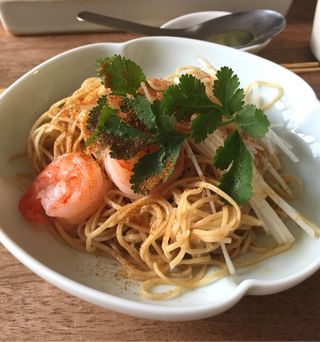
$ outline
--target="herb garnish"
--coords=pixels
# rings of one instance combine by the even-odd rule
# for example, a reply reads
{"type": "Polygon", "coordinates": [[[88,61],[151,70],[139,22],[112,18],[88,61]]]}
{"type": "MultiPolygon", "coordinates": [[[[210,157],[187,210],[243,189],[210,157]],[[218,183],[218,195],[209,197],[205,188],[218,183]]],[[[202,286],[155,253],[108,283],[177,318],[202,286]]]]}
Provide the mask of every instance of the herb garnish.
{"type": "Polygon", "coordinates": [[[232,131],[213,157],[213,163],[219,170],[226,170],[220,179],[220,188],[229,194],[239,204],[245,203],[250,199],[252,190],[252,158],[242,138],[242,131],[246,132],[251,138],[255,139],[263,137],[269,128],[269,122],[266,116],[261,110],[250,104],[245,105],[243,89],[239,87],[240,83],[238,78],[229,67],[223,67],[217,72],[213,87],[213,93],[220,103],[213,103],[208,97],[203,83],[191,75],[182,75],[179,80],[179,84],[169,86],[163,94],[162,100],[149,103],[145,97],[138,95],[138,90],[142,82],[147,82],[142,69],[133,62],[119,55],[98,60],[98,74],[103,78],[105,85],[111,89],[112,94],[124,96],[120,110],[113,109],[108,106],[106,97],[101,97],[96,107],[91,110],[88,122],[88,127],[93,133],[86,143],[90,144],[97,139],[102,143],[110,147],[112,157],[118,159],[130,159],[139,152],[145,151],[133,168],[133,174],[131,178],[132,187],[135,192],[147,193],[160,182],[165,182],[171,175],[178,159],[183,141],[189,137],[196,143],[204,142],[205,138],[219,127],[232,124],[232,131]],[[188,133],[182,133],[175,129],[176,122],[182,122],[188,125],[189,129],[188,133]]]}
{"type": "Polygon", "coordinates": [[[147,80],[140,66],[135,63],[134,62],[119,55],[114,55],[114,56],[98,59],[97,64],[97,71],[99,76],[103,79],[104,83],[107,88],[111,88],[114,95],[123,95],[130,94],[135,95],[142,81],[143,82],[147,80]]]}

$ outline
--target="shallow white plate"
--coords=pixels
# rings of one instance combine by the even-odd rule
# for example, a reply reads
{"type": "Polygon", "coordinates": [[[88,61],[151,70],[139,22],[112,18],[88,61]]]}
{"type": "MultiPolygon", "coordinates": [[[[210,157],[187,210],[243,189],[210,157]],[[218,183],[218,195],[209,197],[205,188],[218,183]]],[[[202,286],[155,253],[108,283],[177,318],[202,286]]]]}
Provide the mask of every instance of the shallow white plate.
{"type": "MultiPolygon", "coordinates": [[[[219,11],[202,11],[200,12],[195,12],[191,13],[181,16],[175,18],[167,22],[160,27],[162,28],[169,28],[176,29],[185,28],[213,19],[232,13],[231,12],[219,11]]],[[[249,47],[243,48],[239,50],[256,53],[266,46],[270,43],[271,39],[268,39],[262,43],[253,45],[249,47]]]]}
{"type": "MultiPolygon", "coordinates": [[[[232,67],[239,76],[243,87],[251,81],[259,79],[279,83],[284,87],[284,97],[269,113],[275,123],[286,123],[279,133],[292,144],[301,162],[295,166],[284,157],[285,168],[303,179],[305,185],[303,197],[293,204],[316,222],[320,223],[320,183],[316,178],[320,173],[320,105],[313,91],[306,83],[293,73],[273,63],[253,55],[222,46],[204,42],[179,38],[154,37],[138,39],[121,44],[113,44],[103,43],[80,47],[53,58],[30,71],[2,94],[0,101],[0,227],[0,240],[9,251],[24,264],[40,276],[63,290],[103,307],[140,317],[163,320],[181,320],[196,319],[210,316],[226,310],[235,304],[246,294],[264,295],[278,292],[298,284],[317,270],[320,265],[320,241],[311,238],[293,226],[292,231],[298,241],[289,251],[269,259],[253,267],[242,269],[234,276],[228,276],[214,283],[187,293],[180,297],[165,301],[147,301],[137,296],[137,285],[115,278],[116,263],[112,260],[80,253],[58,242],[43,228],[29,224],[22,218],[17,209],[17,203],[22,193],[17,189],[14,177],[16,172],[21,170],[22,165],[9,159],[15,154],[25,150],[28,131],[36,118],[54,102],[78,88],[83,80],[95,74],[95,62],[98,57],[115,54],[122,54],[132,59],[142,66],[147,75],[164,76],[172,72],[175,68],[185,65],[199,65],[197,57],[200,55],[218,68],[225,65],[232,67]]],[[[271,93],[265,92],[265,98],[269,97],[271,93]]]]}

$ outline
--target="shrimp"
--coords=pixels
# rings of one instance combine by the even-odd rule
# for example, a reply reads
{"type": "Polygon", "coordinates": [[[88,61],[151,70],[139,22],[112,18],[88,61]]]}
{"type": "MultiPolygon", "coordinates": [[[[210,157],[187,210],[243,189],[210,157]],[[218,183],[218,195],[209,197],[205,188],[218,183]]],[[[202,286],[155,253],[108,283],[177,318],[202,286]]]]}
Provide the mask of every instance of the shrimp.
{"type": "Polygon", "coordinates": [[[71,225],[80,224],[92,214],[104,201],[104,193],[111,187],[111,183],[106,177],[104,172],[97,163],[90,157],[82,153],[71,153],[62,155],[57,158],[46,167],[37,177],[20,201],[19,208],[25,218],[35,223],[46,223],[48,220],[48,216],[57,218],[63,223],[71,225]]]}
{"type": "Polygon", "coordinates": [[[135,199],[142,197],[142,195],[136,193],[131,189],[131,185],[130,180],[132,174],[132,170],[134,163],[132,160],[118,160],[111,157],[109,153],[107,153],[104,161],[105,169],[108,175],[112,181],[118,188],[122,192],[129,196],[130,198],[135,199]]]}
{"type": "MultiPolygon", "coordinates": [[[[124,193],[130,198],[135,199],[142,197],[143,194],[135,193],[132,188],[132,184],[130,183],[130,179],[132,175],[132,170],[134,165],[137,161],[137,158],[133,158],[129,160],[118,160],[111,157],[109,153],[107,153],[104,162],[106,171],[108,175],[114,184],[124,193]]],[[[172,183],[180,177],[184,169],[184,150],[182,150],[176,164],[174,171],[165,183],[161,183],[157,185],[154,189],[152,189],[151,193],[155,193],[160,192],[165,189],[165,187],[172,183]]]]}

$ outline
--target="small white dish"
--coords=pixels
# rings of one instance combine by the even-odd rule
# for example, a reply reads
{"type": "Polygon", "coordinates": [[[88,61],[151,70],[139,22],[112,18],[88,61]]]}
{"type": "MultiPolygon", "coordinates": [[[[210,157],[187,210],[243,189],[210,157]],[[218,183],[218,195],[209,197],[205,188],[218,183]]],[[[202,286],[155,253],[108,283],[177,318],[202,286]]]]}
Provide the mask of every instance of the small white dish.
{"type": "MultiPolygon", "coordinates": [[[[26,167],[11,158],[16,154],[26,150],[27,135],[35,119],[57,100],[67,96],[80,86],[82,81],[95,74],[95,60],[100,57],[120,53],[140,64],[147,75],[164,76],[172,72],[175,68],[186,65],[199,65],[198,56],[205,58],[217,68],[228,64],[239,76],[243,87],[253,80],[263,80],[282,84],[285,96],[268,113],[274,123],[282,124],[278,131],[293,147],[301,162],[293,165],[287,158],[283,158],[285,171],[299,176],[304,184],[304,192],[300,199],[294,202],[295,207],[316,223],[320,223],[319,203],[320,199],[320,184],[314,176],[320,174],[320,103],[312,89],[298,76],[274,63],[250,54],[220,45],[190,39],[161,37],[147,37],[123,43],[102,43],[79,47],[54,57],[31,70],[11,86],[0,97],[0,241],[17,259],[47,281],[72,294],[97,305],[120,312],[139,317],[158,320],[188,320],[204,318],[225,311],[234,305],[245,295],[264,295],[280,292],[301,282],[320,268],[320,241],[309,237],[294,225],[290,228],[297,241],[291,249],[251,267],[240,269],[235,276],[227,276],[213,283],[186,293],[180,297],[163,301],[152,301],[141,298],[137,293],[137,284],[115,277],[117,266],[113,260],[79,252],[59,242],[44,227],[31,225],[20,215],[17,206],[21,193],[18,189],[15,178],[16,173],[26,167]]],[[[269,93],[263,94],[268,99],[269,93]]]]}
{"type": "MultiPolygon", "coordinates": [[[[187,14],[173,19],[167,22],[160,27],[165,28],[170,28],[174,29],[185,28],[194,25],[199,24],[206,21],[220,17],[231,13],[232,12],[218,11],[203,11],[201,12],[196,12],[187,14]]],[[[268,39],[262,43],[253,45],[249,47],[239,49],[245,51],[252,53],[256,53],[262,49],[270,43],[271,39],[268,39]]]]}

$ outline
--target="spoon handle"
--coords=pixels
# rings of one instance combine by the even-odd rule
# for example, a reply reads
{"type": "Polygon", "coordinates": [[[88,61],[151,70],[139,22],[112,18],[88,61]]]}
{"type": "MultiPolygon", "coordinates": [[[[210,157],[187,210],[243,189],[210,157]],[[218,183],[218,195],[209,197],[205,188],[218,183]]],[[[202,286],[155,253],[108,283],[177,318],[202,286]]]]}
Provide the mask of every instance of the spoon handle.
{"type": "Polygon", "coordinates": [[[105,26],[123,31],[132,32],[146,35],[151,36],[162,35],[173,36],[177,36],[181,35],[181,30],[177,29],[163,29],[146,25],[128,21],[121,19],[95,13],[87,11],[83,11],[77,14],[78,20],[92,23],[100,25],[105,26]]]}

